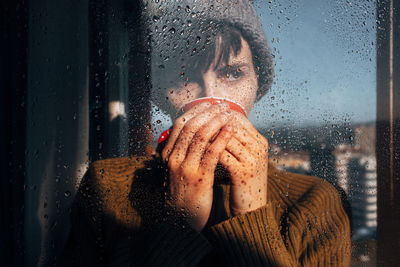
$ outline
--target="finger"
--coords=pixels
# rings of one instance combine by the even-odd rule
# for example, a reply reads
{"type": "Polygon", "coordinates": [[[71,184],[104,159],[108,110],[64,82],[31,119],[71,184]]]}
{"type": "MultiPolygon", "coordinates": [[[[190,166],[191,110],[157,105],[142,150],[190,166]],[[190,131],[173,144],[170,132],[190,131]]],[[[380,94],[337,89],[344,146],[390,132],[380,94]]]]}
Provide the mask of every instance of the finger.
{"type": "Polygon", "coordinates": [[[177,163],[182,163],[186,156],[188,148],[194,136],[199,129],[208,122],[212,120],[214,117],[223,112],[227,112],[229,110],[229,106],[226,104],[217,104],[219,105],[214,105],[207,109],[207,112],[204,112],[196,116],[188,122],[186,124],[182,130],[174,146],[170,155],[170,159],[167,159],[168,161],[173,160],[177,163]]]}
{"type": "Polygon", "coordinates": [[[224,126],[216,138],[212,143],[207,149],[202,160],[200,164],[201,171],[205,173],[206,174],[213,174],[222,154],[225,150],[225,148],[232,136],[232,128],[229,126],[224,126]]]}
{"type": "Polygon", "coordinates": [[[254,136],[259,135],[261,135],[260,134],[250,121],[241,113],[236,111],[232,111],[234,119],[235,120],[238,122],[249,131],[250,134],[254,136]]]}
{"type": "Polygon", "coordinates": [[[267,139],[262,135],[258,132],[258,131],[248,119],[243,114],[239,112],[233,111],[233,115],[234,121],[236,121],[246,129],[249,134],[259,142],[263,142],[267,143],[267,139]]]}
{"type": "Polygon", "coordinates": [[[213,113],[228,109],[228,105],[224,104],[218,105],[212,105],[209,103],[202,103],[197,105],[175,121],[170,137],[168,140],[167,144],[163,150],[162,155],[163,160],[167,161],[175,145],[179,138],[182,134],[182,132],[186,127],[186,130],[191,129],[191,124],[200,127],[205,123],[206,123],[210,112],[213,113]],[[187,127],[188,123],[190,127],[187,127]],[[198,108],[196,107],[201,106],[198,108]]]}
{"type": "MultiPolygon", "coordinates": [[[[212,138],[217,135],[220,130],[226,125],[230,118],[230,114],[226,113],[223,113],[216,116],[206,124],[197,132],[193,138],[188,150],[187,159],[186,157],[185,164],[192,166],[199,166],[201,160],[204,154],[204,152],[207,146],[211,141],[212,138]]],[[[231,127],[229,129],[231,132],[231,127]]]]}
{"type": "Polygon", "coordinates": [[[221,155],[220,158],[219,162],[226,168],[229,173],[236,173],[240,171],[241,164],[231,153],[226,150],[224,150],[221,155]]]}
{"type": "Polygon", "coordinates": [[[184,127],[186,123],[198,114],[204,111],[211,106],[211,104],[206,102],[204,102],[197,105],[181,116],[174,121],[174,124],[171,132],[168,138],[167,143],[163,150],[161,155],[163,160],[167,160],[170,153],[181,131],[184,127]]]}
{"type": "Polygon", "coordinates": [[[233,114],[232,125],[234,125],[234,137],[238,139],[242,144],[244,146],[250,151],[257,152],[268,152],[268,140],[262,135],[261,135],[248,119],[242,114],[238,112],[232,112],[233,114]]]}
{"type": "Polygon", "coordinates": [[[251,152],[255,152],[259,151],[259,143],[256,138],[254,138],[244,126],[239,123],[235,121],[234,121],[229,124],[233,125],[233,137],[242,144],[245,148],[247,150],[251,152]]]}
{"type": "Polygon", "coordinates": [[[250,152],[243,146],[241,142],[240,142],[235,138],[231,138],[226,147],[226,150],[231,154],[240,162],[250,162],[254,160],[254,158],[250,152]]]}

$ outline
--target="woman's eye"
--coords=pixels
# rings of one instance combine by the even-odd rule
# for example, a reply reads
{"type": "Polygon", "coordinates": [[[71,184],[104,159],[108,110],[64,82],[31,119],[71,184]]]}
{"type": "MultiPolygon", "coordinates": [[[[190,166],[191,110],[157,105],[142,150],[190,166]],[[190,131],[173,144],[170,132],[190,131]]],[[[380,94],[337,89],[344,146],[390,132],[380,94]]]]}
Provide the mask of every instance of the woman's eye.
{"type": "Polygon", "coordinates": [[[225,76],[226,79],[230,81],[234,81],[240,78],[242,74],[240,70],[241,69],[236,69],[238,70],[234,70],[226,71],[225,76]]]}

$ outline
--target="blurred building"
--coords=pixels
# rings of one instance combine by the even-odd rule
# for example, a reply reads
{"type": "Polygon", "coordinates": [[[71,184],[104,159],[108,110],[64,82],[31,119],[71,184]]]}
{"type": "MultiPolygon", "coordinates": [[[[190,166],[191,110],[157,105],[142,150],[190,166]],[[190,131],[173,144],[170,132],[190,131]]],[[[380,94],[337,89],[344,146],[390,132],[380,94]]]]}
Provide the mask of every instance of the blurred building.
{"type": "Polygon", "coordinates": [[[270,157],[276,164],[279,169],[284,169],[292,172],[305,174],[309,174],[311,170],[310,160],[310,156],[308,152],[304,151],[282,151],[277,145],[273,145],[271,150],[272,154],[270,157]]]}
{"type": "Polygon", "coordinates": [[[354,146],[343,144],[336,147],[334,154],[336,159],[336,171],[338,179],[338,185],[343,188],[347,195],[348,195],[352,210],[353,232],[353,239],[358,239],[375,237],[377,222],[377,190],[376,159],[374,154],[365,153],[369,150],[361,150],[359,146],[354,146]]]}
{"type": "Polygon", "coordinates": [[[371,124],[372,125],[364,125],[358,126],[354,128],[354,146],[359,152],[370,155],[375,155],[376,134],[375,125],[371,124]]]}
{"type": "Polygon", "coordinates": [[[333,155],[334,153],[335,159],[335,167],[338,185],[347,193],[345,194],[349,194],[348,179],[348,165],[350,158],[354,155],[355,151],[350,144],[339,144],[335,149],[333,155]]]}
{"type": "Polygon", "coordinates": [[[368,237],[374,237],[376,232],[377,220],[377,188],[376,161],[375,157],[371,155],[359,154],[351,158],[348,165],[349,196],[352,208],[353,215],[354,235],[353,239],[368,237]]]}

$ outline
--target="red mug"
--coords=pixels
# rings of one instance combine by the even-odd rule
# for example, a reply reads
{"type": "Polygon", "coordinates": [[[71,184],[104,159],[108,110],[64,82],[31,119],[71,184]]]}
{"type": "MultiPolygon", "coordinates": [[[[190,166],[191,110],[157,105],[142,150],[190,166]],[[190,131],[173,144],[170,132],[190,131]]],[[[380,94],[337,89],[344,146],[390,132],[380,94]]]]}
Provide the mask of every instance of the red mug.
{"type": "Polygon", "coordinates": [[[202,97],[204,98],[199,98],[189,102],[182,107],[183,112],[186,112],[196,105],[204,102],[208,102],[212,104],[213,105],[222,103],[226,103],[229,105],[230,109],[241,113],[245,116],[247,116],[247,115],[242,106],[239,104],[230,100],[222,98],[214,97],[202,97]]]}
{"type": "MultiPolygon", "coordinates": [[[[212,104],[213,105],[222,103],[226,103],[229,105],[230,109],[241,113],[245,116],[247,117],[247,115],[245,111],[241,105],[230,100],[222,98],[212,97],[202,97],[204,98],[199,98],[189,102],[183,106],[182,111],[186,112],[196,105],[204,102],[208,102],[212,104]]],[[[158,140],[159,145],[167,139],[169,135],[172,130],[172,128],[163,132],[160,136],[158,140]]]]}

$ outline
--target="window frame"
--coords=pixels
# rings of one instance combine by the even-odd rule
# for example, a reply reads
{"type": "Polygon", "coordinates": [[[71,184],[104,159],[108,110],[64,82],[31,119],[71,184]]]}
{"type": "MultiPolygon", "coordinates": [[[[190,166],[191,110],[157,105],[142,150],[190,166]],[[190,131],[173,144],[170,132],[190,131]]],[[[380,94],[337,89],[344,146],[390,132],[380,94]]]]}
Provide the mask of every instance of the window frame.
{"type": "Polygon", "coordinates": [[[377,13],[377,69],[377,109],[376,132],[377,184],[377,209],[378,213],[377,232],[377,265],[394,266],[400,261],[400,254],[397,252],[400,247],[400,230],[399,226],[400,218],[400,74],[400,2],[393,0],[379,0],[376,5],[377,13]]]}

